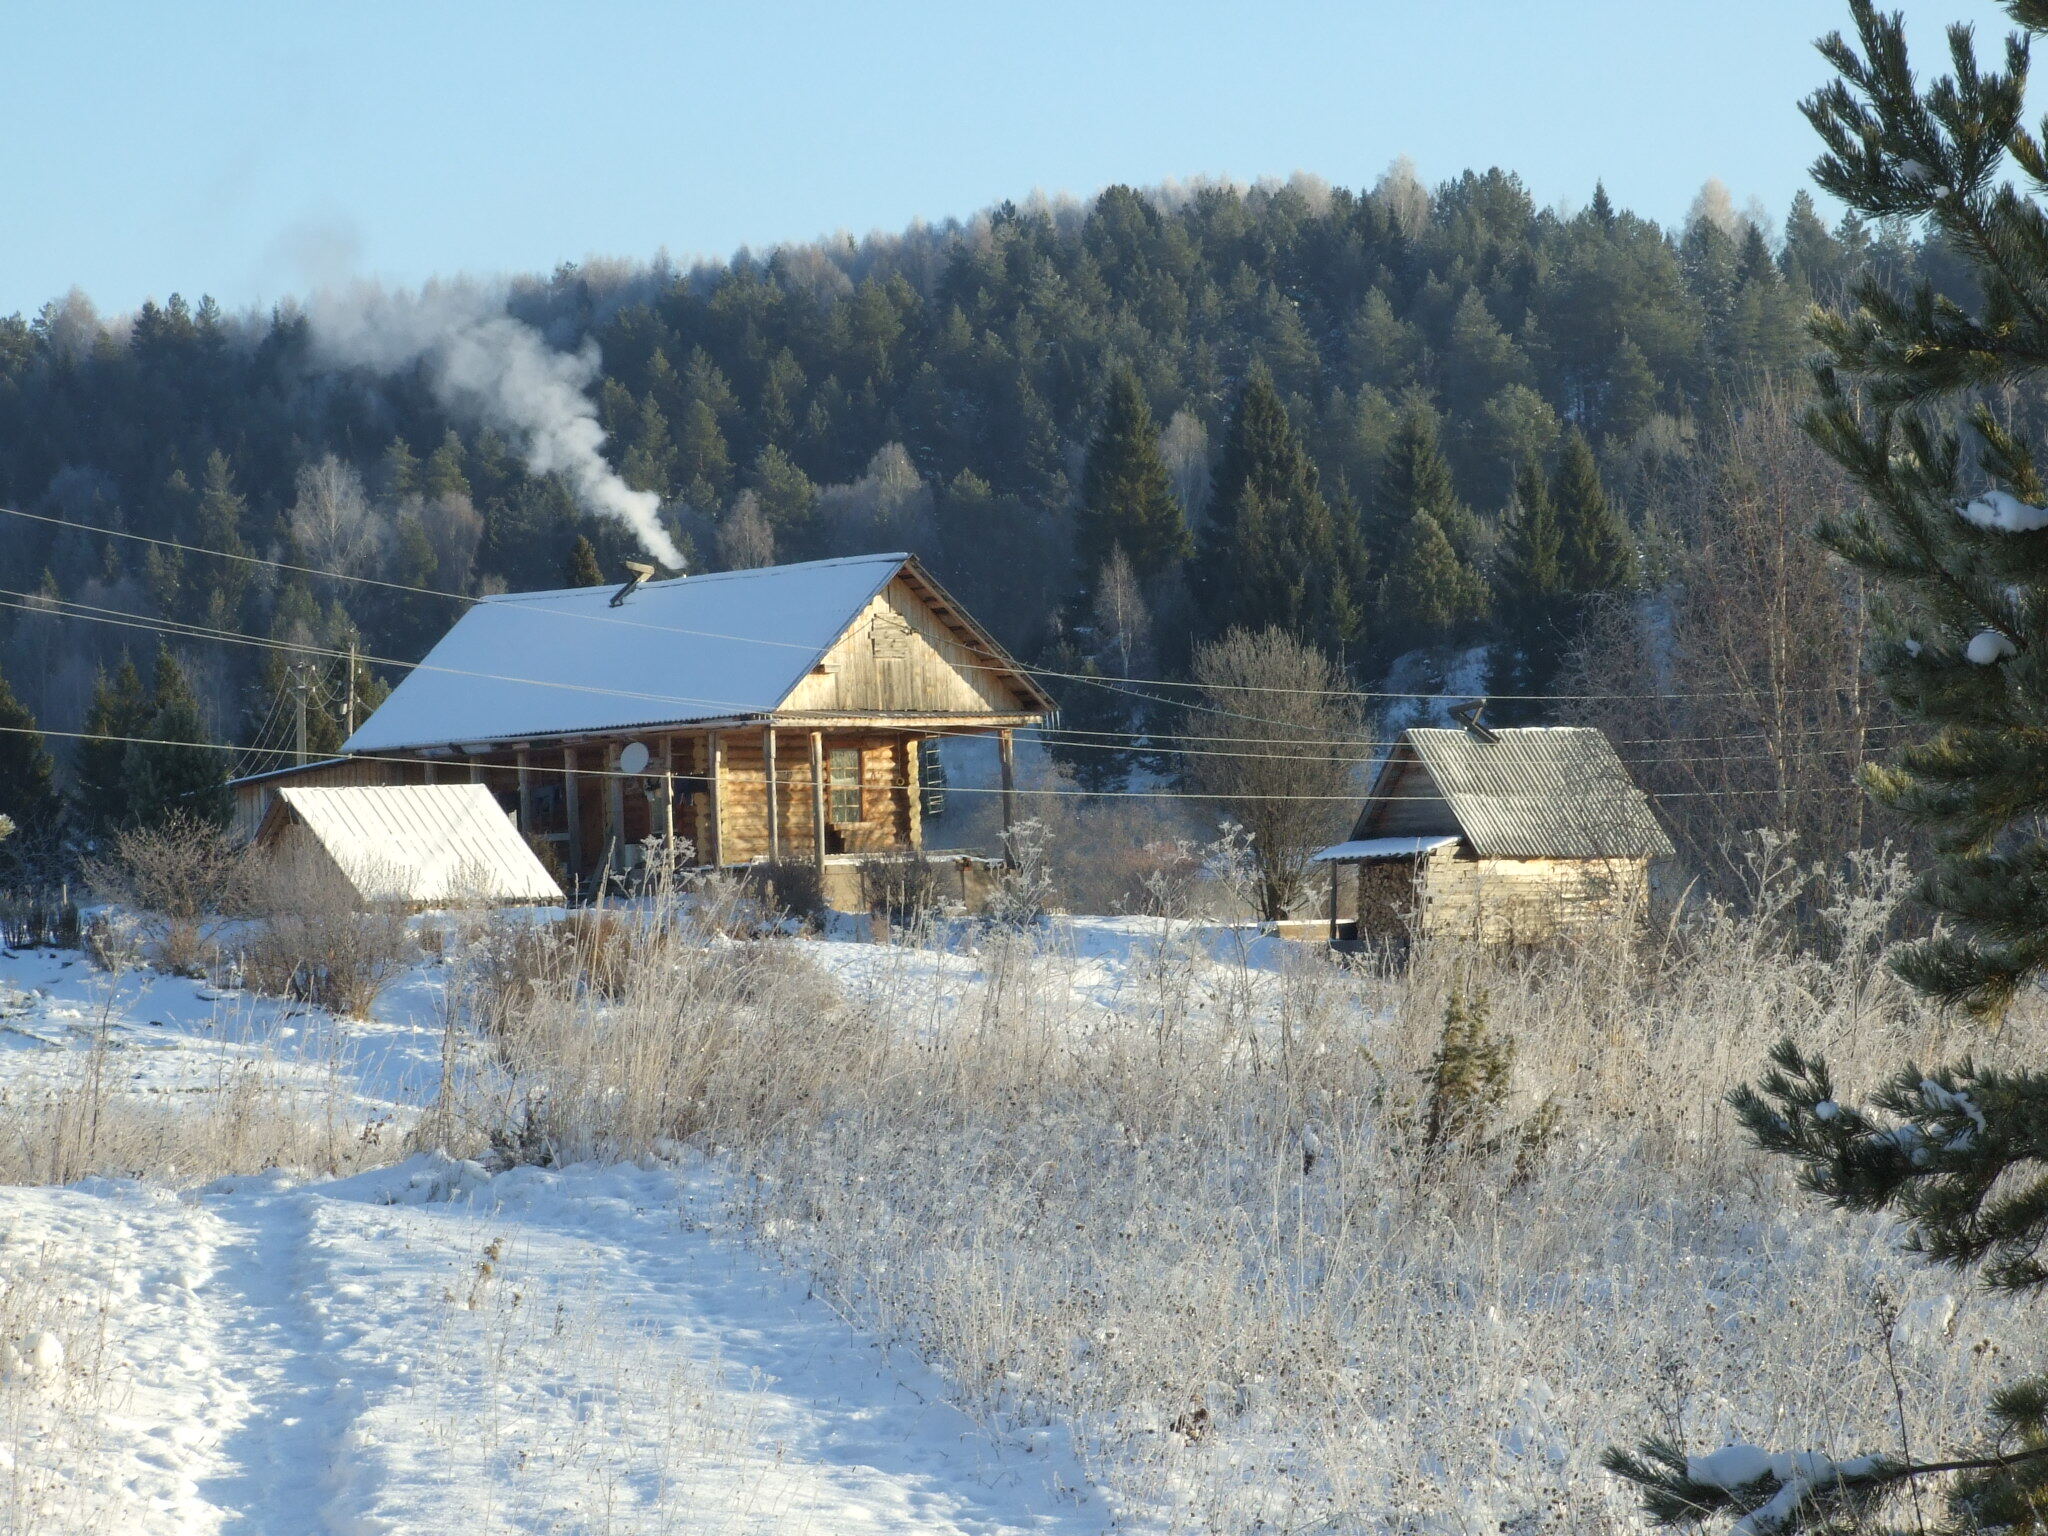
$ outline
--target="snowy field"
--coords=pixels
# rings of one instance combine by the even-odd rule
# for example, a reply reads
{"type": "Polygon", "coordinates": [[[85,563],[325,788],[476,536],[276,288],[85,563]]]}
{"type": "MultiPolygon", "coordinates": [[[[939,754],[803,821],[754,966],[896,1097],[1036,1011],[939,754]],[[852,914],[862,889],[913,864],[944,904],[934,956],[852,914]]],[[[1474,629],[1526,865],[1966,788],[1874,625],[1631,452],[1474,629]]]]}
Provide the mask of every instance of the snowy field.
{"type": "MultiPolygon", "coordinates": [[[[1061,1436],[989,1436],[948,1404],[943,1382],[849,1326],[793,1276],[722,1235],[722,1185],[696,1161],[501,1171],[429,1151],[353,1177],[266,1173],[198,1184],[88,1176],[66,1188],[0,1187],[0,1325],[13,1351],[0,1393],[0,1531],[29,1532],[924,1532],[1093,1531],[1105,1522],[1061,1436]]],[[[442,1077],[441,967],[421,966],[384,994],[373,1021],[349,1021],[168,976],[100,973],[75,951],[0,953],[0,1124],[25,1125],[19,1107],[100,1067],[128,1107],[176,1106],[255,1076],[395,1149],[442,1077]]],[[[854,975],[875,970],[871,950],[851,957],[854,975]]]]}
{"type": "MultiPolygon", "coordinates": [[[[1568,1534],[1644,1529],[1628,1496],[1596,1464],[1603,1445],[1665,1431],[1691,1445],[1893,1451],[1903,1425],[1920,1447],[1967,1442],[1989,1389],[2043,1358],[2039,1313],[1975,1295],[1900,1258],[1883,1224],[1819,1212],[1734,1137],[1718,1098],[1796,1018],[1853,1081],[1955,1044],[1848,949],[1824,966],[1777,955],[1730,926],[1645,981],[1609,954],[1519,969],[1470,961],[1390,976],[1221,928],[1134,919],[1061,920],[1034,936],[937,929],[920,942],[696,940],[610,989],[532,1001],[487,1050],[476,1035],[461,921],[358,1020],[147,970],[103,971],[75,951],[0,956],[0,1241],[0,1531],[30,1533],[1319,1531],[1568,1534]],[[1509,1086],[1461,1144],[1426,1147],[1419,1087],[1453,997],[1480,997],[1515,1052],[1509,1086]],[[86,1175],[60,1158],[105,1147],[86,1175]]],[[[2034,1025],[1994,1049],[2037,1050],[2034,1025]]]]}

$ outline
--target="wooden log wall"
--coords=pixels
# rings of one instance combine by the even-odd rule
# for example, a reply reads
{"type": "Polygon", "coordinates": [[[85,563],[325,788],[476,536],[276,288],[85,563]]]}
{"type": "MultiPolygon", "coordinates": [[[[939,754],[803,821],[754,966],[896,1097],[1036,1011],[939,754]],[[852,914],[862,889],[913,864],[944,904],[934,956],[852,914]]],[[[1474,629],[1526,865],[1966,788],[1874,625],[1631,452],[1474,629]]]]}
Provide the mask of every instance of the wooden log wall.
{"type": "Polygon", "coordinates": [[[1640,919],[1648,912],[1647,860],[1494,860],[1439,856],[1427,859],[1423,879],[1423,927],[1426,934],[1495,943],[1526,944],[1547,942],[1579,928],[1640,919]]]}
{"type": "MultiPolygon", "coordinates": [[[[908,852],[911,846],[910,783],[916,738],[891,734],[824,732],[828,817],[831,800],[829,778],[832,751],[851,747],[860,752],[862,819],[850,825],[827,824],[829,853],[908,852]]],[[[768,780],[763,734],[758,730],[728,732],[725,741],[723,791],[724,862],[729,864],[769,858],[768,780]]],[[[787,727],[778,732],[775,791],[784,860],[807,863],[814,857],[816,827],[807,731],[787,727]]]]}

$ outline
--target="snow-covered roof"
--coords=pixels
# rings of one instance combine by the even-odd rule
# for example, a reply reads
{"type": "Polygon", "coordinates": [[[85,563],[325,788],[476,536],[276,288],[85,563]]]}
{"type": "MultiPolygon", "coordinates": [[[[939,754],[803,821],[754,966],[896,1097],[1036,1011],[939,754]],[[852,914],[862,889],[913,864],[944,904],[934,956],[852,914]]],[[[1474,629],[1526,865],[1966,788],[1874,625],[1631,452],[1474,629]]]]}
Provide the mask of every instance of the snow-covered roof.
{"type": "Polygon", "coordinates": [[[1460,838],[1449,835],[1386,837],[1352,840],[1325,847],[1311,856],[1314,862],[1348,863],[1398,859],[1416,856],[1458,843],[1460,838]]]}
{"type": "Polygon", "coordinates": [[[343,747],[353,753],[489,742],[769,713],[783,701],[877,594],[911,561],[905,553],[889,553],[646,582],[614,609],[614,586],[508,594],[484,599],[471,607],[343,747]]]}
{"type": "Polygon", "coordinates": [[[291,822],[303,826],[366,901],[394,901],[427,906],[459,901],[561,903],[563,893],[486,786],[476,783],[403,786],[280,787],[264,827],[267,840],[291,822]]]}

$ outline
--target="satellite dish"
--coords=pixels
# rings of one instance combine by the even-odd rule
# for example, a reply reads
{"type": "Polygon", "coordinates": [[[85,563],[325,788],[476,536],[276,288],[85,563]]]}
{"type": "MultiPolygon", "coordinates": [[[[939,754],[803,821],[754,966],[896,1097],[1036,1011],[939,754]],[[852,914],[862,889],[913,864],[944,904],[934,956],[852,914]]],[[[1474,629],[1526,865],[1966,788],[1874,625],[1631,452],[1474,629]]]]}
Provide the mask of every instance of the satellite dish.
{"type": "Polygon", "coordinates": [[[642,774],[649,764],[651,755],[648,746],[638,741],[629,742],[621,751],[619,758],[619,767],[625,774],[634,775],[642,774]]]}

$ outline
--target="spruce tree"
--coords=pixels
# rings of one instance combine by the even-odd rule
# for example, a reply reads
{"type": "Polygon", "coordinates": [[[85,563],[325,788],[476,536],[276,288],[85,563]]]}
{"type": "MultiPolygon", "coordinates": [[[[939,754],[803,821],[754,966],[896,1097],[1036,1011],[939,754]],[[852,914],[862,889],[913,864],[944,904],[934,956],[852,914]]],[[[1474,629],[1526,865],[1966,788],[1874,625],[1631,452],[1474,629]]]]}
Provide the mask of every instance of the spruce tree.
{"type": "Polygon", "coordinates": [[[1255,369],[1243,388],[1224,445],[1196,574],[1207,626],[1211,629],[1280,627],[1325,651],[1339,654],[1356,637],[1361,623],[1354,595],[1357,565],[1319,488],[1319,476],[1268,373],[1255,369]]]}
{"type": "Polygon", "coordinates": [[[1382,592],[1382,616],[1396,644],[1429,645],[1450,639],[1459,628],[1486,611],[1487,596],[1482,576],[1460,557],[1435,516],[1420,507],[1411,516],[1392,552],[1390,573],[1382,592]]]}
{"type": "MultiPolygon", "coordinates": [[[[1505,521],[1496,574],[1496,610],[1503,623],[1509,655],[1506,694],[1533,695],[1546,689],[1556,672],[1571,621],[1571,604],[1566,585],[1563,534],[1540,461],[1526,459],[1517,477],[1514,498],[1505,521]]],[[[1534,712],[1514,707],[1508,714],[1523,717],[1534,712]]]]}
{"type": "Polygon", "coordinates": [[[1077,561],[1090,580],[1110,560],[1112,551],[1120,548],[1140,582],[1158,578],[1191,553],[1193,547],[1182,506],[1174,494],[1150,407],[1135,371],[1120,367],[1110,378],[1102,420],[1087,452],[1076,522],[1077,561]]]}
{"type": "Polygon", "coordinates": [[[394,436],[384,453],[382,463],[383,487],[385,494],[395,501],[419,495],[422,483],[420,462],[403,435],[394,436]]]}
{"type": "Polygon", "coordinates": [[[54,787],[54,766],[32,714],[17,698],[4,675],[0,673],[0,817],[11,821],[16,832],[0,849],[0,871],[13,872],[32,851],[43,853],[55,847],[61,802],[54,787]]]}
{"type": "Polygon", "coordinates": [[[1478,521],[1456,494],[1450,467],[1439,446],[1433,412],[1417,407],[1404,418],[1383,466],[1375,515],[1366,537],[1367,552],[1378,578],[1379,610],[1387,644],[1398,649],[1447,639],[1453,631],[1481,618],[1489,607],[1485,582],[1469,556],[1478,535],[1478,521]]]}
{"type": "Polygon", "coordinates": [[[150,703],[141,678],[132,660],[124,656],[112,678],[103,671],[96,676],[93,695],[84,724],[85,735],[76,752],[74,793],[79,821],[89,837],[104,838],[129,822],[125,768],[130,739],[143,736],[149,722],[150,703]]]}
{"type": "MultiPolygon", "coordinates": [[[[1864,492],[1864,507],[1823,525],[1822,540],[1879,586],[1885,634],[1872,663],[1901,714],[1932,732],[1865,779],[1876,796],[1932,832],[1937,856],[1923,893],[1945,926],[1894,955],[1895,969],[1931,996],[1994,1016],[2048,968],[2048,629],[2048,495],[2033,446],[1981,402],[2048,368],[2048,164],[2022,118],[2030,39],[2048,35],[2048,3],[2011,0],[2024,35],[2008,39],[2002,72],[1980,67],[1968,28],[1950,31],[1954,72],[1922,88],[1913,75],[1901,18],[1851,0],[1857,42],[1833,34],[1820,45],[1839,77],[1802,105],[1827,147],[1814,172],[1821,187],[1870,220],[1922,219],[1973,272],[1975,308],[1926,283],[1902,294],[1878,275],[1864,278],[1815,328],[1829,356],[1807,429],[1864,492]]],[[[1733,1105],[1756,1143],[1799,1164],[1804,1185],[1838,1208],[1896,1213],[1910,1251],[2011,1294],[2048,1292],[2047,1071],[1906,1067],[1862,1108],[1841,1102],[1825,1063],[1785,1043],[1758,1087],[1737,1092],[1733,1105]]],[[[1641,1486],[1645,1509],[1666,1524],[1690,1526],[1723,1511],[1779,1536],[1871,1528],[1885,1504],[1934,1471],[1948,1506],[1942,1532],[2042,1532],[2048,1501],[2048,1375],[2009,1384],[1991,1400],[1986,1449],[1929,1455],[1932,1467],[1883,1452],[1820,1466],[1750,1453],[1735,1470],[1653,1437],[1633,1452],[1609,1451],[1608,1466],[1641,1486]]]]}
{"type": "Polygon", "coordinates": [[[440,444],[427,461],[424,479],[425,492],[429,500],[448,501],[470,498],[471,493],[470,483],[465,474],[466,453],[460,436],[451,428],[446,431],[440,444]]]}
{"type": "Polygon", "coordinates": [[[1622,334],[1609,365],[1599,410],[1600,429],[1611,437],[1625,441],[1647,424],[1656,409],[1659,390],[1658,380],[1641,348],[1628,335],[1622,334]]]}
{"type": "Polygon", "coordinates": [[[225,824],[233,807],[226,785],[226,755],[213,747],[205,730],[200,707],[185,670],[168,646],[160,646],[154,667],[148,715],[141,732],[143,739],[130,743],[123,761],[122,788],[126,801],[125,823],[155,827],[176,813],[225,824]]]}
{"type": "Polygon", "coordinates": [[[569,585],[573,587],[591,587],[605,584],[605,578],[600,567],[595,547],[586,535],[578,534],[572,548],[565,575],[569,585]]]}
{"type": "MultiPolygon", "coordinates": [[[[217,451],[209,455],[195,517],[197,544],[226,556],[246,556],[249,552],[243,533],[247,504],[235,488],[232,466],[227,456],[217,451]]],[[[207,560],[207,569],[196,587],[202,594],[198,620],[215,628],[238,629],[253,567],[242,558],[207,560]]]]}
{"type": "Polygon", "coordinates": [[[1565,589],[1578,597],[1629,591],[1636,585],[1634,545],[1625,523],[1608,499],[1591,446],[1581,432],[1573,428],[1564,439],[1550,493],[1562,539],[1561,561],[1565,589]]]}

